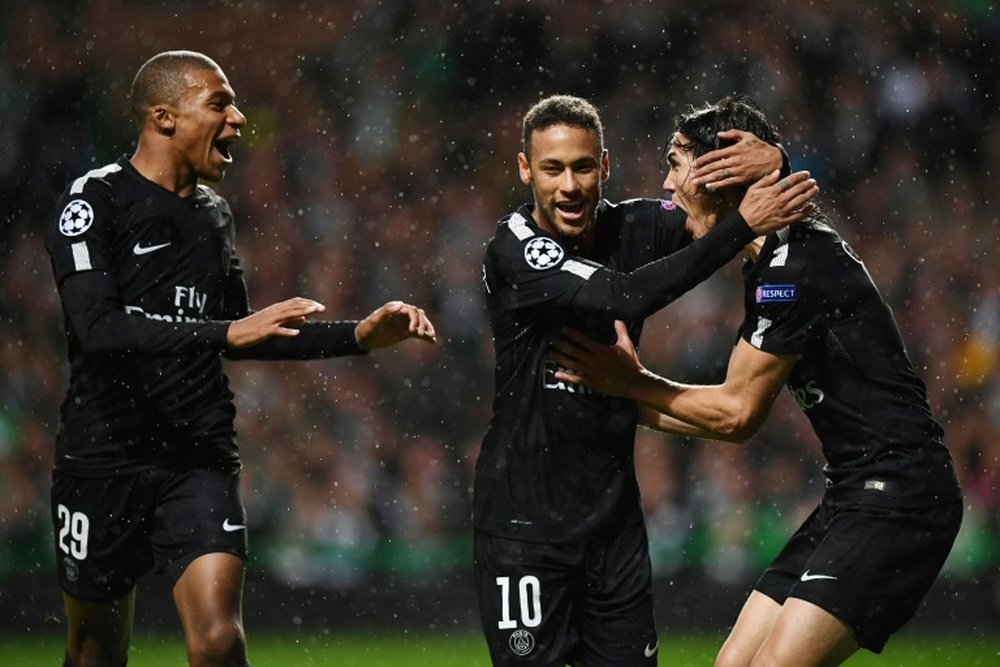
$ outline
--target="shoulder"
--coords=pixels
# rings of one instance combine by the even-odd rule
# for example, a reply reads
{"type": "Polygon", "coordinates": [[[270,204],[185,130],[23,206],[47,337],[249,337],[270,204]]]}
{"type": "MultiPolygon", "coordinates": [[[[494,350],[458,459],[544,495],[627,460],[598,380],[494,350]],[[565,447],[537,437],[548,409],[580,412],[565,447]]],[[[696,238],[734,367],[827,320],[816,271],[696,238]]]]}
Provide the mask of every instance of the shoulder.
{"type": "Polygon", "coordinates": [[[598,210],[598,215],[602,217],[617,218],[631,222],[644,219],[655,220],[660,220],[665,217],[676,217],[682,221],[685,217],[684,211],[668,200],[645,198],[633,198],[614,203],[604,200],[598,210]]]}
{"type": "Polygon", "coordinates": [[[119,198],[121,175],[124,170],[122,163],[118,161],[88,171],[72,180],[66,188],[58,202],[56,211],[57,221],[55,228],[65,237],[75,237],[85,233],[95,222],[99,223],[112,219],[116,214],[116,203],[119,198]]]}
{"type": "Polygon", "coordinates": [[[120,182],[124,168],[121,160],[88,171],[71,181],[64,194],[64,198],[95,196],[111,196],[120,182]]]}
{"type": "Polygon", "coordinates": [[[501,253],[506,250],[522,246],[531,239],[541,235],[542,231],[533,223],[528,212],[523,208],[505,216],[498,221],[493,235],[487,242],[487,253],[501,253]]]}

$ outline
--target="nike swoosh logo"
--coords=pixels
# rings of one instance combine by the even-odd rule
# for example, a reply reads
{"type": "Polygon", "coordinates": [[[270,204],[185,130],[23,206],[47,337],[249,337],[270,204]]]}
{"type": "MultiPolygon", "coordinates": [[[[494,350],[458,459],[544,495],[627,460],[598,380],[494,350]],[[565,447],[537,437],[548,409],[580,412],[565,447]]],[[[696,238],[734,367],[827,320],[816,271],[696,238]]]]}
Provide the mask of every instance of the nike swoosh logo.
{"type": "Polygon", "coordinates": [[[838,578],[836,576],[826,575],[816,575],[810,574],[809,570],[808,570],[802,574],[799,581],[806,582],[816,580],[835,580],[838,578]]]}
{"type": "Polygon", "coordinates": [[[172,244],[170,242],[148,246],[142,246],[140,242],[137,242],[133,248],[133,253],[136,255],[144,255],[166,247],[172,244]]]}
{"type": "Polygon", "coordinates": [[[229,532],[233,532],[245,529],[245,525],[237,524],[231,524],[227,517],[224,521],[222,527],[224,531],[229,532]]]}
{"type": "Polygon", "coordinates": [[[658,648],[658,641],[651,646],[647,644],[644,649],[644,653],[645,657],[651,657],[657,652],[658,648]]]}

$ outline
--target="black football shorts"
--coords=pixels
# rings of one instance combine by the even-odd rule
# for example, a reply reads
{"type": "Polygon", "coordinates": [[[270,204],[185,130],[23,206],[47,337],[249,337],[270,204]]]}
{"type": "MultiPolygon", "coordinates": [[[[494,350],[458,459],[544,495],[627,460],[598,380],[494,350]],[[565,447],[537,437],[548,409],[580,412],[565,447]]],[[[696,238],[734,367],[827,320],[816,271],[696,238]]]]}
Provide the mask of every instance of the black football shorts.
{"type": "Polygon", "coordinates": [[[545,544],[499,538],[476,530],[474,537],[475,576],[482,624],[493,665],[560,666],[578,661],[590,667],[656,665],[658,648],[651,587],[651,570],[645,526],[641,523],[626,527],[606,539],[570,544],[545,544]]]}
{"type": "Polygon", "coordinates": [[[207,553],[227,552],[246,560],[247,546],[245,514],[239,491],[239,474],[206,470],[174,471],[155,469],[121,476],[93,478],[73,476],[54,472],[51,503],[58,577],[63,591],[78,599],[99,602],[116,600],[127,594],[141,576],[153,569],[164,572],[175,582],[194,558],[207,553]]]}
{"type": "Polygon", "coordinates": [[[940,571],[952,547],[961,523],[962,511],[961,501],[943,506],[906,510],[865,507],[835,507],[823,502],[794,534],[756,584],[755,589],[782,604],[789,597],[803,599],[824,609],[853,628],[856,640],[861,647],[879,653],[891,635],[911,618],[940,571]]]}

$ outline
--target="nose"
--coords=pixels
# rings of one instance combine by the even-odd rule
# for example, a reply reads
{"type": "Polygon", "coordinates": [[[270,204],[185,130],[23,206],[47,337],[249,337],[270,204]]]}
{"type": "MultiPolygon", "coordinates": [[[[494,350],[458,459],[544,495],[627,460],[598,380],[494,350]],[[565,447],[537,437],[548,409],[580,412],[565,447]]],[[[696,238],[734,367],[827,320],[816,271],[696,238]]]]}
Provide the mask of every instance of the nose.
{"type": "Polygon", "coordinates": [[[672,195],[675,189],[672,183],[672,174],[668,173],[663,182],[662,187],[668,195],[672,195]]]}
{"type": "Polygon", "coordinates": [[[228,123],[232,125],[238,129],[243,127],[246,123],[246,118],[242,113],[235,105],[231,105],[228,123]]]}
{"type": "Polygon", "coordinates": [[[559,180],[559,189],[564,192],[573,192],[579,189],[580,185],[575,173],[572,168],[565,168],[559,180]]]}

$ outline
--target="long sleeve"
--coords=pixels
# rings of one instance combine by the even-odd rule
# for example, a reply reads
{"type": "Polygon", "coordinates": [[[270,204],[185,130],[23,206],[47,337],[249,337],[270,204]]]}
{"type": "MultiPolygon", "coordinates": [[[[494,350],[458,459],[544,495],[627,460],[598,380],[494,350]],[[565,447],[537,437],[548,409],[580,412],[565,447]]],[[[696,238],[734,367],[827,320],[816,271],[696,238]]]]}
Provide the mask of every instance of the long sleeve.
{"type": "Polygon", "coordinates": [[[631,320],[647,317],[668,304],[706,279],[735,256],[755,235],[739,213],[734,213],[725,219],[708,234],[680,250],[628,273],[619,273],[603,268],[587,267],[593,272],[572,296],[571,305],[581,309],[606,313],[618,319],[631,320]]]}

